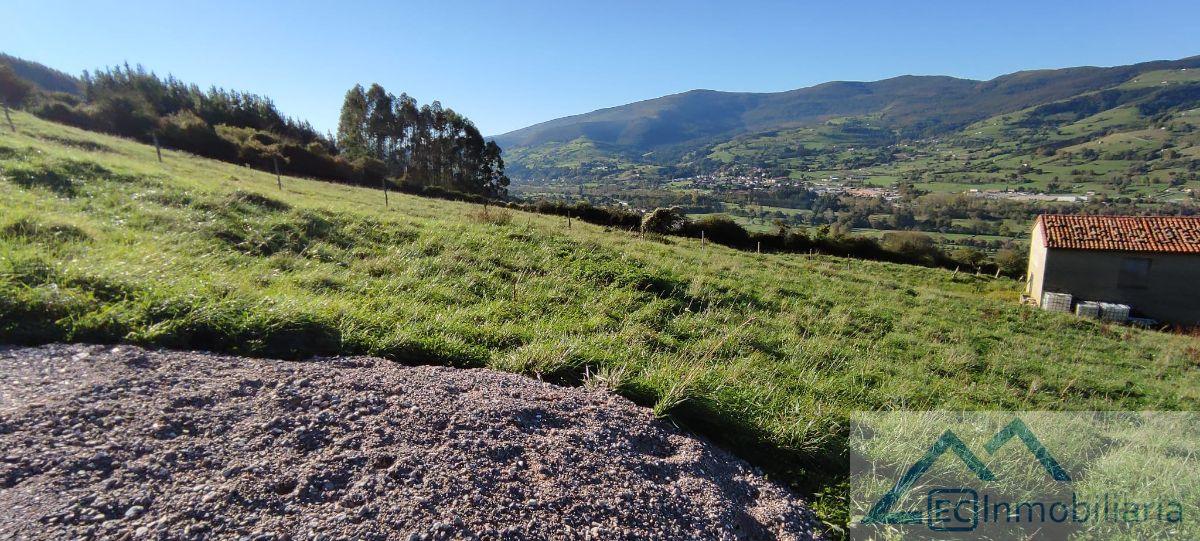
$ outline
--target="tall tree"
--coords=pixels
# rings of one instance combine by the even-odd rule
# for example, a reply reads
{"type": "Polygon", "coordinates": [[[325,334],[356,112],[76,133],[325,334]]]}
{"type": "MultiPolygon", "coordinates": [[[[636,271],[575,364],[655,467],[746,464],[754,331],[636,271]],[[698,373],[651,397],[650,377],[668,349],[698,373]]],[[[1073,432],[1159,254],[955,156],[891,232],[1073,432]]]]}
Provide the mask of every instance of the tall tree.
{"type": "Polygon", "coordinates": [[[365,94],[366,102],[364,124],[364,131],[373,156],[378,159],[386,161],[387,154],[389,150],[389,142],[392,138],[394,115],[393,105],[394,97],[386,92],[379,84],[372,84],[365,94]]]}
{"type": "Polygon", "coordinates": [[[493,142],[487,142],[470,120],[437,102],[422,106],[406,94],[395,96],[376,83],[365,89],[359,84],[346,93],[339,126],[338,143],[342,155],[381,170],[380,174],[401,179],[409,185],[433,186],[471,193],[504,196],[509,180],[504,176],[500,148],[493,142]]]}
{"type": "Polygon", "coordinates": [[[367,98],[362,85],[356,85],[346,93],[339,119],[337,141],[340,152],[350,158],[360,158],[365,156],[369,153],[366,130],[367,98]]]}

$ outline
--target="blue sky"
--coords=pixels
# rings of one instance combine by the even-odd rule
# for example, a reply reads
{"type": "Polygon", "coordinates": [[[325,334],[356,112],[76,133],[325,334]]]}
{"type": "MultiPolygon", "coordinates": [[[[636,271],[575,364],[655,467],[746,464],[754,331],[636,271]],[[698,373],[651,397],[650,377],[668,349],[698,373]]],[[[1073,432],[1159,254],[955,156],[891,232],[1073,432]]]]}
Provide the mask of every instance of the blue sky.
{"type": "Polygon", "coordinates": [[[3,12],[0,50],[72,73],[126,61],[206,86],[212,84],[269,95],[289,115],[308,119],[320,129],[334,129],[342,95],[355,82],[378,82],[394,93],[405,91],[425,103],[434,99],[473,119],[485,134],[496,134],[558,117],[696,88],[744,91],[779,91],[835,80],[872,80],[905,74],[940,74],[983,79],[1022,69],[1087,65],[1113,65],[1200,54],[1195,24],[1200,20],[1200,1],[1187,1],[989,2],[958,1],[854,2],[555,1],[551,2],[379,2],[340,6],[332,2],[74,2],[7,0],[3,12]]]}

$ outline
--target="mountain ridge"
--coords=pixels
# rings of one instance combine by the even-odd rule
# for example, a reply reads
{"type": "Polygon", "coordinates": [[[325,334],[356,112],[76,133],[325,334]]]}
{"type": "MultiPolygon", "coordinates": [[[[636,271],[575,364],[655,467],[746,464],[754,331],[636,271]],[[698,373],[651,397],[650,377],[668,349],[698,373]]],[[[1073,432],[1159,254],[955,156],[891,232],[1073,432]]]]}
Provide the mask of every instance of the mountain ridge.
{"type": "Polygon", "coordinates": [[[1158,60],[1112,67],[1085,66],[1017,71],[984,81],[941,75],[903,75],[875,81],[833,81],[786,91],[758,93],[695,89],[542,122],[492,137],[516,163],[518,172],[524,168],[522,150],[565,144],[583,137],[602,145],[612,145],[634,154],[658,153],[669,159],[707,143],[719,142],[755,132],[816,125],[832,118],[871,116],[879,123],[908,137],[921,137],[945,133],[989,117],[1116,86],[1148,71],[1200,67],[1200,55],[1174,60],[1158,60]]]}

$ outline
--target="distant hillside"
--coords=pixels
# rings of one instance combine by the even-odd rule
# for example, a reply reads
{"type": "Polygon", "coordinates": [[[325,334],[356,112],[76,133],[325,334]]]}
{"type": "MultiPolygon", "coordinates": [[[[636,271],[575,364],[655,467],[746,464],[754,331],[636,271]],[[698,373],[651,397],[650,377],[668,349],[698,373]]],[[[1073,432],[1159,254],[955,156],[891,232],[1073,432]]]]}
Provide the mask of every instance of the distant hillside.
{"type": "Polygon", "coordinates": [[[36,85],[40,90],[48,92],[63,92],[78,95],[82,94],[82,84],[78,78],[63,72],[35,62],[0,53],[0,64],[8,64],[16,75],[36,85]]]}
{"type": "Polygon", "coordinates": [[[498,136],[494,139],[506,150],[512,176],[519,178],[551,174],[569,176],[571,163],[546,158],[558,154],[557,147],[570,143],[576,146],[591,144],[603,151],[594,157],[600,161],[626,155],[641,156],[631,162],[671,166],[704,147],[728,141],[738,136],[775,130],[814,126],[839,117],[869,117],[873,122],[900,137],[916,138],[948,133],[986,118],[1119,85],[1149,71],[1200,67],[1200,55],[1176,61],[1157,61],[1117,67],[1083,67],[1015,72],[985,82],[941,76],[905,76],[872,82],[833,82],[780,93],[739,93],[697,90],[549,121],[498,136]]]}

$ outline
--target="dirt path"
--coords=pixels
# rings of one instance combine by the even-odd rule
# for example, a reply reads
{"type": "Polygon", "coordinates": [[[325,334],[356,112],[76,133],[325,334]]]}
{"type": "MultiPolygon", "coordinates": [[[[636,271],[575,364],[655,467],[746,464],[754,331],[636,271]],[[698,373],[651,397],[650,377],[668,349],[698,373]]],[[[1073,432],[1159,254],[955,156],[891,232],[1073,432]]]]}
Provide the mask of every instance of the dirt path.
{"type": "Polygon", "coordinates": [[[0,539],[177,539],[181,538],[242,539],[810,539],[815,522],[802,501],[755,474],[745,463],[612,395],[550,385],[496,371],[404,366],[368,357],[292,362],[107,346],[55,345],[0,351],[0,539]]]}

